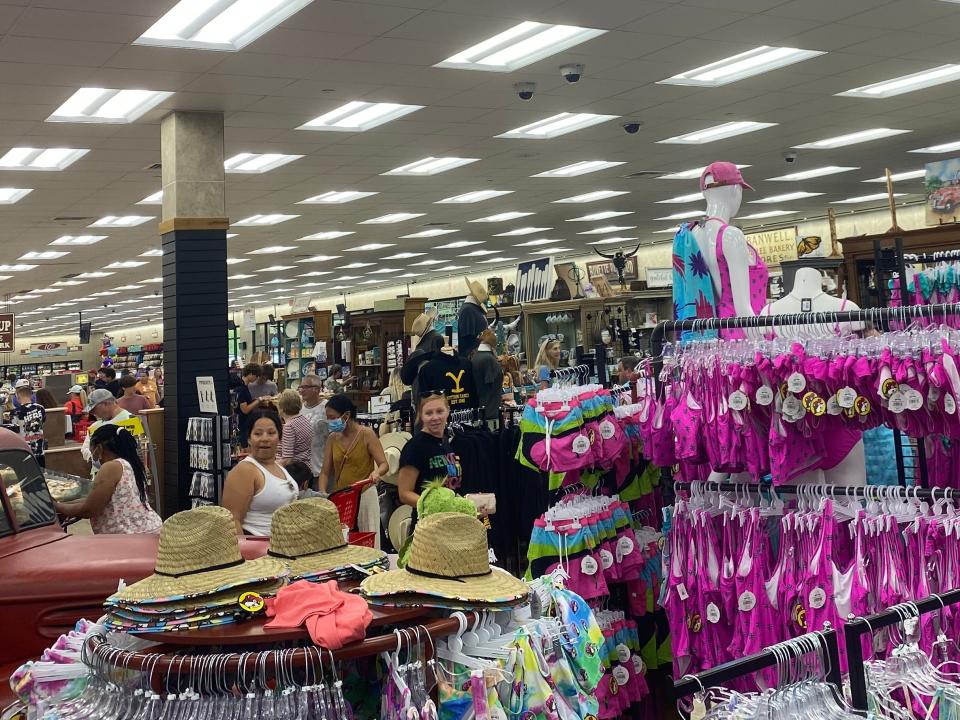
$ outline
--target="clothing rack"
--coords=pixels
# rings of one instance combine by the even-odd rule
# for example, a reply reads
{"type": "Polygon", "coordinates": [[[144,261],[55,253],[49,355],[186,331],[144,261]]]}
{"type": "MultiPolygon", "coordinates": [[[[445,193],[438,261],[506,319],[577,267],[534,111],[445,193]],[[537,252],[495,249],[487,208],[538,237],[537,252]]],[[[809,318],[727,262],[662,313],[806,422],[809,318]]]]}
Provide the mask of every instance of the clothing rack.
{"type": "Polygon", "coordinates": [[[935,594],[923,600],[894,606],[887,610],[864,618],[860,617],[845,622],[844,632],[847,652],[852,706],[856,709],[868,710],[865,672],[861,641],[863,635],[872,635],[877,630],[900,623],[907,619],[942,610],[948,605],[960,603],[960,588],[940,594],[935,594]]]}
{"type": "Polygon", "coordinates": [[[839,656],[838,633],[835,629],[827,628],[822,631],[818,631],[771,646],[755,654],[719,665],[699,673],[685,676],[673,684],[674,700],[685,697],[765,669],[775,667],[787,656],[793,657],[802,649],[810,650],[809,639],[815,635],[819,640],[821,652],[825,655],[827,668],[824,679],[838,688],[842,688],[842,679],[839,656]]]}
{"type": "Polygon", "coordinates": [[[928,263],[954,259],[960,259],[960,249],[951,250],[937,251],[926,253],[906,253],[902,255],[904,262],[928,263]]]}
{"type": "Polygon", "coordinates": [[[448,418],[448,423],[456,425],[475,424],[483,421],[484,412],[484,408],[466,408],[451,411],[448,418]]]}
{"type": "Polygon", "coordinates": [[[798,485],[790,484],[775,486],[769,483],[742,483],[699,481],[690,482],[677,480],[675,487],[688,489],[692,486],[700,486],[705,492],[731,492],[743,494],[768,490],[780,495],[799,495],[808,494],[814,497],[868,499],[881,499],[885,496],[897,499],[914,499],[934,501],[939,500],[952,500],[956,498],[953,488],[929,488],[894,486],[853,486],[818,484],[798,485]]]}
{"type": "Polygon", "coordinates": [[[550,375],[552,379],[561,380],[567,380],[576,379],[580,385],[586,384],[589,379],[592,369],[589,364],[584,363],[568,368],[559,368],[551,371],[550,375]]]}

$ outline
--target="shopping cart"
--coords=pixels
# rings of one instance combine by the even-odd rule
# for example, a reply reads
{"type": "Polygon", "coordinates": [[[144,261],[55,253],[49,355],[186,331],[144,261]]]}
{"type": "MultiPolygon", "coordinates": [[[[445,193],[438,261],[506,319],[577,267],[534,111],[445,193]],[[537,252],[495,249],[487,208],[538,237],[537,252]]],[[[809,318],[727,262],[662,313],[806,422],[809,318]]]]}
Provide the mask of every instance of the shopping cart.
{"type": "Polygon", "coordinates": [[[344,489],[335,492],[329,496],[329,500],[336,506],[340,517],[341,523],[349,529],[348,543],[370,547],[375,547],[375,532],[356,532],[360,498],[361,494],[375,483],[371,480],[361,480],[344,489]]]}

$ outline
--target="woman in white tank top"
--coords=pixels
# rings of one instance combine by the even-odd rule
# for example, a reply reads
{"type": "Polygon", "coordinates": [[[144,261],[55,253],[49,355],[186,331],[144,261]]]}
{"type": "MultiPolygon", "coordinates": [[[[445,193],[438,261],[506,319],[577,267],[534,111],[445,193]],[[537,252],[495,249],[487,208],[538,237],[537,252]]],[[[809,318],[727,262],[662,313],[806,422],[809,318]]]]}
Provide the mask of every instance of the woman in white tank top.
{"type": "Polygon", "coordinates": [[[238,533],[259,536],[270,536],[272,517],[275,510],[296,500],[298,496],[298,487],[286,470],[276,460],[282,429],[280,418],[274,412],[266,410],[254,410],[249,417],[249,445],[250,455],[231,470],[226,479],[223,490],[222,505],[231,511],[234,517],[238,533]]]}

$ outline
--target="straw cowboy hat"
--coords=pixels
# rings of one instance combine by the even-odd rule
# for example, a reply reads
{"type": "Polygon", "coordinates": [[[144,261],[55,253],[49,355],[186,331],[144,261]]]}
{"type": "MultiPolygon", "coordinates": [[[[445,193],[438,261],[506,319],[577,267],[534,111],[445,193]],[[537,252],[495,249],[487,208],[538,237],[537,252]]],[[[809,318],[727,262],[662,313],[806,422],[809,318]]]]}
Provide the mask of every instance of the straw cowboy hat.
{"type": "Polygon", "coordinates": [[[501,569],[490,566],[486,530],[481,522],[474,517],[458,513],[437,513],[420,520],[415,528],[406,568],[367,577],[361,584],[361,592],[374,602],[379,598],[412,593],[420,595],[466,602],[497,603],[513,603],[530,595],[527,584],[501,569]]]}
{"type": "Polygon", "coordinates": [[[410,334],[419,337],[423,337],[432,327],[437,314],[433,307],[419,314],[412,324],[410,334]]]}
{"type": "Polygon", "coordinates": [[[485,302],[488,299],[489,295],[485,287],[480,282],[473,280],[466,276],[464,276],[465,281],[470,294],[474,297],[481,303],[485,302]]]}
{"type": "Polygon", "coordinates": [[[400,457],[403,446],[413,437],[408,433],[404,431],[395,431],[383,435],[380,439],[388,466],[388,473],[380,478],[383,481],[395,485],[397,484],[398,475],[400,467],[400,457]]]}
{"type": "Polygon", "coordinates": [[[270,546],[267,555],[284,561],[293,578],[323,573],[353,565],[367,566],[375,563],[386,564],[386,554],[373,548],[350,545],[344,541],[340,518],[337,508],[331,501],[319,498],[311,498],[291,503],[276,510],[272,518],[270,546]]]}
{"type": "Polygon", "coordinates": [[[174,514],[166,520],[161,528],[154,574],[117,592],[108,599],[108,603],[132,602],[145,603],[169,601],[204,595],[284,577],[288,573],[282,562],[269,557],[246,561],[241,554],[233,515],[221,506],[206,506],[174,514]]]}
{"type": "Polygon", "coordinates": [[[397,552],[401,550],[408,538],[412,519],[413,507],[406,505],[401,505],[392,513],[388,522],[388,536],[391,543],[397,552]]]}

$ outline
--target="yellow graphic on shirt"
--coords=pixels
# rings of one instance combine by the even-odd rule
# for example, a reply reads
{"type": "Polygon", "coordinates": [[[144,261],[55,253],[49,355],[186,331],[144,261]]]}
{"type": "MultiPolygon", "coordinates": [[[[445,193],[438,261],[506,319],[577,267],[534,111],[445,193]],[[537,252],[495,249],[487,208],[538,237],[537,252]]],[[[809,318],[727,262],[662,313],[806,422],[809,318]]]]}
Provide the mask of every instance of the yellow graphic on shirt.
{"type": "Polygon", "coordinates": [[[444,377],[449,377],[453,381],[454,385],[452,392],[455,393],[461,393],[465,391],[460,384],[463,378],[465,372],[462,368],[455,376],[452,372],[446,372],[444,377]]]}

